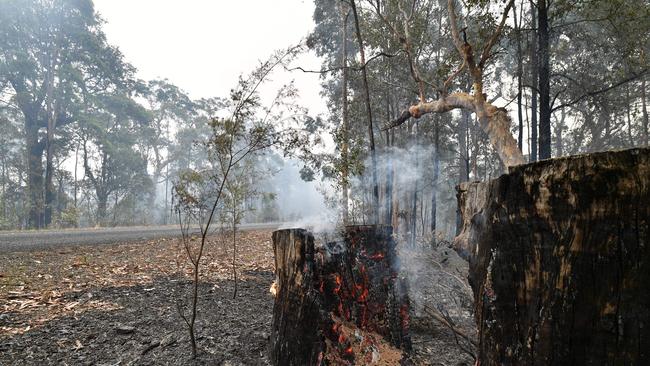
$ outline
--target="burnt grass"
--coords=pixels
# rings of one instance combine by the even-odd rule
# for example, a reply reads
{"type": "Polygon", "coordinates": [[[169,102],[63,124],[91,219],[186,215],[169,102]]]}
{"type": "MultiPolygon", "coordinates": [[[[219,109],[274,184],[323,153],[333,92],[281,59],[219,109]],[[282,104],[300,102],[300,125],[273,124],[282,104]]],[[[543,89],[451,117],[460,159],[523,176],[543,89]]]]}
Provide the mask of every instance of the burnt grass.
{"type": "MultiPolygon", "coordinates": [[[[239,246],[239,277],[237,297],[233,299],[234,288],[227,245],[220,245],[217,239],[210,255],[206,256],[203,280],[200,285],[197,329],[198,357],[192,360],[187,329],[179,314],[179,301],[186,300],[191,288],[187,268],[178,265],[184,256],[177,243],[171,240],[66,249],[48,252],[20,253],[7,253],[0,256],[0,365],[268,365],[269,341],[273,303],[268,289],[274,278],[270,231],[243,233],[239,246]]],[[[415,315],[412,319],[413,352],[410,359],[417,365],[449,365],[470,364],[471,360],[459,349],[451,332],[430,318],[415,315]]]]}

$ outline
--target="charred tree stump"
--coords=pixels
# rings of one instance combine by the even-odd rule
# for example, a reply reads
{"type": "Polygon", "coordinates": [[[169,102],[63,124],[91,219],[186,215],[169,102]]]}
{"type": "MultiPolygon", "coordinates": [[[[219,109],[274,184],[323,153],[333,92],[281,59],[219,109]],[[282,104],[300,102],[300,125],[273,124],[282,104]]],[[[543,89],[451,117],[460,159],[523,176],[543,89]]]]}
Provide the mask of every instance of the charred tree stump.
{"type": "Polygon", "coordinates": [[[403,356],[401,350],[410,350],[410,339],[408,333],[409,305],[405,280],[398,275],[395,247],[390,226],[352,226],[346,228],[343,240],[315,245],[313,235],[301,229],[280,230],[273,233],[273,241],[276,268],[275,299],[271,343],[271,356],[274,365],[375,364],[379,362],[399,362],[403,356]]]}
{"type": "Polygon", "coordinates": [[[474,292],[476,319],[479,330],[479,360],[481,365],[650,365],[650,149],[633,149],[557,159],[511,168],[510,173],[490,182],[464,184],[459,189],[459,202],[463,218],[463,229],[455,241],[456,249],[470,260],[469,280],[474,292]]]}
{"type": "Polygon", "coordinates": [[[320,298],[313,287],[314,281],[314,237],[304,229],[276,230],[272,236],[275,259],[276,287],[271,340],[271,358],[274,365],[317,365],[323,348],[323,337],[315,331],[319,326],[320,298]]]}

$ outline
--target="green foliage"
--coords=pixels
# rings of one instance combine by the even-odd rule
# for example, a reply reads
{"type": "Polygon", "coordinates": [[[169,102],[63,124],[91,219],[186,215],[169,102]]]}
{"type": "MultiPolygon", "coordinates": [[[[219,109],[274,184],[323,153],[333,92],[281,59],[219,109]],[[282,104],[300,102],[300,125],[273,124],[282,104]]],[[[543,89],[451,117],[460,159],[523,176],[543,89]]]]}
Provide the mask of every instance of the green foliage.
{"type": "Polygon", "coordinates": [[[73,228],[78,226],[80,214],[79,210],[75,206],[70,206],[59,212],[54,222],[55,227],[60,228],[73,228]]]}

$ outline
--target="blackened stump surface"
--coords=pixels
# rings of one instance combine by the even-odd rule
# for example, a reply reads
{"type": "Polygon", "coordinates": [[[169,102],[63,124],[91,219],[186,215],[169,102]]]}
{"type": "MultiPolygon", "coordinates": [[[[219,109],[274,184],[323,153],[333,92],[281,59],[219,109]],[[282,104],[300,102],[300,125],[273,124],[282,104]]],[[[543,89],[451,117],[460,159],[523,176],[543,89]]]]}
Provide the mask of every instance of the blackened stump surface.
{"type": "Polygon", "coordinates": [[[271,341],[271,360],[274,365],[315,365],[319,364],[318,358],[325,346],[320,331],[319,296],[313,289],[314,238],[312,234],[302,229],[277,230],[273,234],[273,246],[275,258],[277,293],[274,305],[271,341]]]}
{"type": "Polygon", "coordinates": [[[462,185],[458,201],[463,211],[464,228],[455,242],[460,251],[470,258],[470,283],[474,292],[477,324],[479,328],[481,365],[650,365],[650,148],[602,153],[548,160],[511,169],[510,173],[490,182],[462,185]]]}

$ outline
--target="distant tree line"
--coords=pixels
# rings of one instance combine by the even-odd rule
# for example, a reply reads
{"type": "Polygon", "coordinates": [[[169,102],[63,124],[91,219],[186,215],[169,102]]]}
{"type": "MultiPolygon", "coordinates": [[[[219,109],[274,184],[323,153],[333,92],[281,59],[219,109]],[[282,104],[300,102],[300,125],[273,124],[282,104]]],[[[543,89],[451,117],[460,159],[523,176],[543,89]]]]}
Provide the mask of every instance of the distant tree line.
{"type": "MultiPolygon", "coordinates": [[[[172,183],[185,169],[200,169],[208,164],[207,152],[197,141],[206,140],[210,134],[209,122],[224,108],[224,99],[217,98],[193,100],[182,90],[166,80],[139,80],[135,75],[135,68],[126,61],[118,49],[108,43],[102,28],[104,22],[97,14],[91,0],[10,0],[0,2],[0,229],[120,225],[173,223],[172,183]]],[[[266,218],[273,219],[269,195],[262,195],[256,201],[249,197],[242,204],[261,207],[266,218]]]]}

